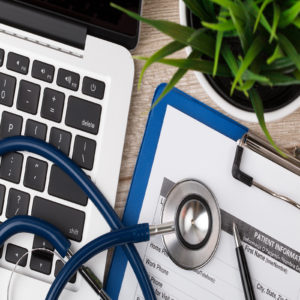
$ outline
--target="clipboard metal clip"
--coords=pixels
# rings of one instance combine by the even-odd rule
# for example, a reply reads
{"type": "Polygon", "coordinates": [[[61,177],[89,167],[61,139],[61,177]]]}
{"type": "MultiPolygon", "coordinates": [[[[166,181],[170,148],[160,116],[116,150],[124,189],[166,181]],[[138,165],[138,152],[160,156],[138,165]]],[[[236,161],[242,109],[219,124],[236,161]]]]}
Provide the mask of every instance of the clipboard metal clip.
{"type": "Polygon", "coordinates": [[[248,132],[241,138],[237,146],[233,164],[232,169],[232,176],[236,179],[250,187],[254,186],[278,199],[282,200],[299,209],[300,209],[300,204],[288,197],[280,194],[273,191],[267,187],[255,181],[254,178],[245,173],[240,169],[243,153],[244,148],[247,148],[259,154],[292,172],[299,176],[300,174],[300,162],[298,159],[287,153],[285,153],[285,157],[281,156],[268,142],[250,132],[248,132]]]}

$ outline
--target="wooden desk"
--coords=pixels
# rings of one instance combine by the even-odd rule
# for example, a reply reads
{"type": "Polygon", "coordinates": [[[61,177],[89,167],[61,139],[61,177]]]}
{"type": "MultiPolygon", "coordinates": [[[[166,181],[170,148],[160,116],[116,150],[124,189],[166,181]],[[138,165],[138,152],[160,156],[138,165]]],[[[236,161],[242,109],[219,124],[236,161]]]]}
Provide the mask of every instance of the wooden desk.
{"type": "MultiPolygon", "coordinates": [[[[133,94],[126,139],[121,170],[116,206],[117,211],[121,216],[126,201],[137,157],[142,139],[147,118],[146,112],[149,110],[153,94],[156,86],[162,82],[167,82],[175,71],[174,68],[158,64],[153,65],[145,74],[141,89],[137,91],[137,83],[143,62],[136,61],[136,70],[135,83],[133,89],[133,94]]],[[[268,124],[269,129],[276,142],[288,149],[300,144],[300,109],[293,113],[293,114],[282,120],[268,124]]],[[[163,19],[179,22],[179,6],[177,0],[144,0],[143,15],[148,18],[163,19]]],[[[170,41],[168,37],[147,25],[142,24],[141,29],[140,42],[133,54],[148,56],[170,41]]],[[[220,110],[202,89],[193,72],[189,72],[180,82],[177,87],[190,94],[203,102],[216,109],[220,110]]],[[[257,124],[245,123],[243,124],[262,136],[260,128],[257,124]]],[[[186,56],[185,51],[180,51],[177,56],[182,57],[186,56]]]]}

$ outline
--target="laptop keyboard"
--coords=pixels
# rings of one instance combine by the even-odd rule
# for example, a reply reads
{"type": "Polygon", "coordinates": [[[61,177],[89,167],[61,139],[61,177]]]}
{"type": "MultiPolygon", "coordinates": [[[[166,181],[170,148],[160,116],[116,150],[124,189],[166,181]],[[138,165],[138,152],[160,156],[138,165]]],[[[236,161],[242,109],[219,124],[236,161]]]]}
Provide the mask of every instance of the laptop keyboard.
{"type": "MultiPolygon", "coordinates": [[[[54,66],[40,60],[33,60],[20,54],[0,49],[0,103],[2,110],[0,130],[0,138],[22,135],[33,137],[48,142],[68,156],[88,173],[93,170],[99,130],[102,110],[101,101],[105,96],[106,86],[103,81],[71,71],[59,66],[54,66]]],[[[34,155],[16,152],[4,155],[1,160],[0,171],[0,219],[4,220],[17,215],[31,215],[42,219],[54,225],[72,241],[78,243],[82,242],[86,216],[85,209],[88,199],[74,181],[55,165],[34,155]]],[[[30,269],[30,276],[39,278],[38,274],[57,276],[63,265],[49,253],[34,252],[31,256],[24,258],[20,264],[24,268],[30,269]]],[[[3,259],[13,266],[24,253],[31,250],[9,242],[4,248],[0,249],[0,265],[3,259]]],[[[32,249],[45,248],[53,251],[52,245],[36,235],[33,240],[32,249]]],[[[77,275],[69,282],[74,283],[77,275]]]]}

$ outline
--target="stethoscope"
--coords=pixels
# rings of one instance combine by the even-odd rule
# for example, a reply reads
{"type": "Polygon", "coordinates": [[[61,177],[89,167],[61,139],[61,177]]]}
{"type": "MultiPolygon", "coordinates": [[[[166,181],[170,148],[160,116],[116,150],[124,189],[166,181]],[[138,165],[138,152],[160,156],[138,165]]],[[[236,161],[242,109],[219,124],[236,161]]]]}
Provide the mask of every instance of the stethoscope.
{"type": "Polygon", "coordinates": [[[40,140],[28,137],[11,137],[0,141],[0,156],[10,152],[23,151],[31,152],[41,156],[53,162],[67,174],[79,185],[106,220],[112,231],[97,238],[84,246],[74,254],[70,250],[71,243],[53,226],[33,217],[27,216],[18,216],[4,222],[0,227],[0,248],[9,237],[14,234],[22,232],[32,233],[41,236],[50,242],[61,256],[69,259],[52,284],[45,300],[56,300],[73,274],[78,270],[103,299],[110,299],[103,290],[99,289],[89,274],[89,270],[82,266],[94,256],[103,251],[121,245],[136,276],[146,300],[152,300],[156,299],[150,280],[138,252],[133,244],[148,241],[152,235],[162,235],[164,244],[171,260],[181,268],[189,270],[202,267],[212,258],[218,246],[221,229],[221,220],[219,206],[213,194],[206,185],[199,181],[191,179],[180,181],[169,192],[163,206],[160,225],[139,224],[131,227],[125,227],[107,200],[85,173],[70,159],[54,147],[40,140]]]}

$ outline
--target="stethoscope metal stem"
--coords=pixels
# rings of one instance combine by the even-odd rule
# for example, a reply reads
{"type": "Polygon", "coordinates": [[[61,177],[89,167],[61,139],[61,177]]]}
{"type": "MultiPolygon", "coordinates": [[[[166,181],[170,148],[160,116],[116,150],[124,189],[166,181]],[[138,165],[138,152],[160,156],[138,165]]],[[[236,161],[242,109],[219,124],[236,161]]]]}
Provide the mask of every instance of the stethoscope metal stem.
{"type": "Polygon", "coordinates": [[[175,226],[174,222],[167,222],[169,223],[165,223],[157,225],[151,225],[149,226],[150,236],[161,235],[162,235],[175,232],[175,226]]]}
{"type": "MultiPolygon", "coordinates": [[[[92,289],[100,296],[100,300],[111,300],[111,299],[104,290],[103,288],[103,284],[102,283],[90,268],[89,268],[84,265],[83,265],[79,268],[79,272],[83,277],[92,289]]],[[[72,251],[69,248],[67,255],[68,258],[70,259],[73,255],[72,251]]]]}

